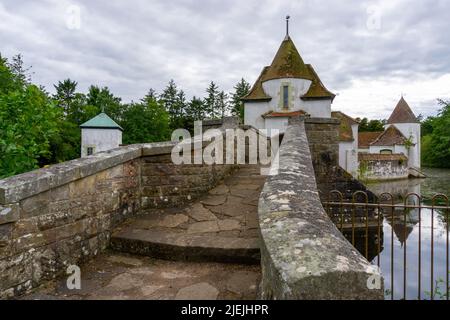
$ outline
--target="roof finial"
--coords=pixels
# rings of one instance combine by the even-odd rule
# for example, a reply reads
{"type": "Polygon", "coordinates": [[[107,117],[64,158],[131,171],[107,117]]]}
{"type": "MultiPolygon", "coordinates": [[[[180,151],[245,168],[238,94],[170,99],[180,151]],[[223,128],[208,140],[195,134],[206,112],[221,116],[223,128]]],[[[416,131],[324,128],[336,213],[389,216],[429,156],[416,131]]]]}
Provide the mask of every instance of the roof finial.
{"type": "Polygon", "coordinates": [[[101,112],[104,113],[105,113],[105,107],[103,104],[101,107],[101,112]]]}
{"type": "Polygon", "coordinates": [[[289,36],[289,21],[290,17],[288,14],[286,17],[286,38],[290,37],[289,36]]]}

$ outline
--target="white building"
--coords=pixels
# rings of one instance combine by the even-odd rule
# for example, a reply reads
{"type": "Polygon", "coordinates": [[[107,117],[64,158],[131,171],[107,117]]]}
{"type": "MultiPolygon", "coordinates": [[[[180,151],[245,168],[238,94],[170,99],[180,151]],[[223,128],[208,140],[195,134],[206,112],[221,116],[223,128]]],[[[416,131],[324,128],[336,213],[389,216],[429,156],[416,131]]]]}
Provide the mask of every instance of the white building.
{"type": "Polygon", "coordinates": [[[394,125],[403,135],[406,139],[406,144],[403,145],[405,154],[408,158],[408,164],[410,168],[421,169],[421,125],[417,118],[403,97],[402,97],[391,115],[385,128],[386,129],[394,125]]]}
{"type": "Polygon", "coordinates": [[[331,113],[331,105],[335,97],[323,84],[312,66],[304,62],[291,38],[287,34],[270,66],[264,67],[261,73],[247,96],[243,97],[244,107],[244,123],[259,129],[278,129],[281,134],[285,132],[290,117],[305,115],[315,118],[337,118],[341,121],[339,151],[339,162],[340,166],[355,177],[360,175],[361,170],[359,153],[368,153],[373,155],[366,157],[365,164],[369,163],[374,172],[382,171],[383,178],[391,173],[394,178],[402,178],[414,169],[420,169],[420,124],[403,97],[398,104],[391,116],[383,132],[364,134],[361,140],[358,130],[359,123],[354,119],[340,112],[331,113]],[[407,157],[408,164],[404,163],[407,157]]]}
{"type": "Polygon", "coordinates": [[[312,117],[327,118],[331,118],[331,105],[335,97],[335,95],[326,89],[312,66],[304,63],[291,38],[287,35],[283,41],[271,65],[264,68],[251,90],[249,94],[242,99],[244,103],[245,124],[250,125],[258,129],[279,129],[282,134],[285,131],[290,117],[302,114],[307,114],[312,117]]]}
{"type": "Polygon", "coordinates": [[[359,153],[359,174],[364,170],[366,178],[377,180],[383,180],[408,178],[408,176],[423,177],[423,174],[419,171],[421,167],[421,146],[420,142],[421,132],[421,126],[411,109],[403,97],[402,97],[390,117],[382,132],[365,132],[359,133],[359,141],[358,145],[359,153]]]}
{"type": "Polygon", "coordinates": [[[358,172],[358,132],[359,122],[351,117],[339,111],[335,112],[332,112],[332,117],[340,120],[339,139],[339,165],[348,172],[352,174],[353,176],[357,176],[358,172]]]}
{"type": "Polygon", "coordinates": [[[81,156],[84,157],[92,155],[96,153],[113,149],[119,147],[122,143],[122,135],[123,129],[113,120],[106,114],[102,112],[95,117],[81,125],[81,156]]]}

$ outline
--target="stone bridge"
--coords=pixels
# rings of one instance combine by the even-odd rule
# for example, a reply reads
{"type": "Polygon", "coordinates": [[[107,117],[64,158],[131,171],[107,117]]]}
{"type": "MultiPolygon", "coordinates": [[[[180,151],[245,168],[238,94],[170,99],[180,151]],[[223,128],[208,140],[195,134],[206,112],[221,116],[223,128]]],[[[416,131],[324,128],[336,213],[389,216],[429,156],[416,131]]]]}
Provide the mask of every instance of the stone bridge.
{"type": "Polygon", "coordinates": [[[337,166],[338,147],[337,140],[339,122],[331,119],[294,119],[285,134],[279,151],[280,159],[280,174],[267,177],[260,175],[260,167],[256,165],[174,165],[171,159],[171,152],[175,144],[171,142],[128,146],[16,176],[0,181],[0,297],[95,299],[109,298],[132,299],[293,299],[383,299],[383,287],[369,290],[368,281],[382,277],[342,235],[327,217],[320,201],[330,189],[337,189],[346,194],[365,187],[337,166]],[[71,291],[65,287],[66,271],[69,265],[80,265],[82,270],[82,289],[71,291]]]}

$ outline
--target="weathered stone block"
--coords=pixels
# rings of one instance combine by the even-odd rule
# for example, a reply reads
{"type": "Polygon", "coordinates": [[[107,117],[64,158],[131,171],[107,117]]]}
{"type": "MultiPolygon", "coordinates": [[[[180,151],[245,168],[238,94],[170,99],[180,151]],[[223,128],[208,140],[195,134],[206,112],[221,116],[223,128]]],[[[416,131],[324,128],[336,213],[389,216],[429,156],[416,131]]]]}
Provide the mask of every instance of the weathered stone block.
{"type": "Polygon", "coordinates": [[[50,191],[45,192],[41,193],[21,201],[20,204],[22,209],[20,214],[22,218],[26,218],[42,214],[48,212],[49,208],[48,208],[50,201],[50,191]]]}
{"type": "Polygon", "coordinates": [[[0,225],[10,223],[19,220],[20,217],[20,213],[19,206],[16,202],[16,204],[11,204],[4,206],[0,206],[0,225]]]}

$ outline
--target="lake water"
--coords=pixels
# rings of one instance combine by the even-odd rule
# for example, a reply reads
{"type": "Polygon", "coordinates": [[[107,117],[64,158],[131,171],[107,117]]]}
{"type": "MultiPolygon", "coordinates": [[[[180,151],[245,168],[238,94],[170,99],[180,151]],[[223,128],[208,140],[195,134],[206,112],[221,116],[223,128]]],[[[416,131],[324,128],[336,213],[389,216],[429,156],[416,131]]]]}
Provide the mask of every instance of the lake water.
{"type": "MultiPolygon", "coordinates": [[[[385,212],[382,232],[381,253],[378,255],[378,242],[373,240],[371,245],[377,250],[370,257],[375,265],[379,262],[385,281],[386,299],[403,299],[406,290],[406,299],[418,299],[420,294],[420,299],[431,299],[432,281],[434,288],[445,294],[448,269],[448,227],[447,218],[448,210],[434,210],[423,208],[408,210],[405,216],[403,209],[396,214],[394,220],[385,212]],[[393,283],[393,296],[390,290],[393,283]],[[406,282],[403,280],[406,274],[406,282]],[[437,284],[441,280],[445,281],[437,284]]],[[[417,193],[425,199],[425,205],[431,205],[430,199],[437,194],[445,194],[450,196],[450,170],[436,169],[423,169],[428,179],[409,180],[369,184],[368,188],[377,195],[388,192],[394,195],[397,203],[402,203],[401,197],[411,193],[417,193]]],[[[418,203],[417,198],[411,197],[409,203],[418,203]]],[[[433,298],[440,299],[441,295],[437,294],[433,298]]]]}

